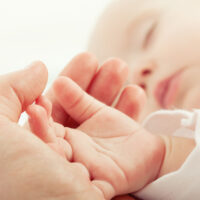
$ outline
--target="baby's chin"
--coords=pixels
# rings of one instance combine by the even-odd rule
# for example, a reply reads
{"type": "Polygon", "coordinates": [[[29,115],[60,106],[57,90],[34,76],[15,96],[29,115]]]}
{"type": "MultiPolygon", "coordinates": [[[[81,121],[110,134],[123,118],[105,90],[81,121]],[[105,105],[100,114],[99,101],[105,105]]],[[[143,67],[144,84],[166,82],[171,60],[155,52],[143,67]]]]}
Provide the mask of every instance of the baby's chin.
{"type": "MultiPolygon", "coordinates": [[[[182,98],[182,102],[180,104],[180,108],[183,109],[189,110],[196,109],[200,109],[200,86],[196,86],[198,87],[194,87],[189,91],[187,91],[187,94],[182,98]]],[[[179,106],[178,104],[177,106],[179,106]]]]}
{"type": "MultiPolygon", "coordinates": [[[[168,108],[167,108],[168,110],[181,109],[192,111],[194,109],[200,109],[200,83],[199,85],[193,86],[191,86],[191,88],[184,91],[185,92],[181,94],[183,95],[179,95],[173,105],[172,105],[168,108]]],[[[165,108],[160,107],[154,98],[150,99],[147,99],[147,103],[140,115],[139,120],[139,122],[141,122],[150,114],[156,111],[164,109],[165,108]]]]}
{"type": "Polygon", "coordinates": [[[174,104],[174,108],[189,110],[191,110],[195,108],[200,108],[200,78],[199,80],[200,67],[193,66],[195,67],[189,67],[185,70],[184,71],[181,77],[180,87],[177,92],[177,96],[175,101],[174,104]]]}

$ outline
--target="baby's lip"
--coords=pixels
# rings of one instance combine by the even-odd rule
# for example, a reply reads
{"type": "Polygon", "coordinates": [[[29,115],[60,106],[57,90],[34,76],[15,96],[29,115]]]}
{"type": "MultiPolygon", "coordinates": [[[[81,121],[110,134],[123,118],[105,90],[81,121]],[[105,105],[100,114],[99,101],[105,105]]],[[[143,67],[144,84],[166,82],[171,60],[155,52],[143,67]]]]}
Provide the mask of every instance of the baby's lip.
{"type": "Polygon", "coordinates": [[[179,70],[176,72],[171,76],[159,82],[158,83],[154,91],[154,94],[155,98],[161,107],[166,109],[173,105],[176,99],[178,92],[181,75],[183,71],[183,67],[181,70],[179,70]]]}

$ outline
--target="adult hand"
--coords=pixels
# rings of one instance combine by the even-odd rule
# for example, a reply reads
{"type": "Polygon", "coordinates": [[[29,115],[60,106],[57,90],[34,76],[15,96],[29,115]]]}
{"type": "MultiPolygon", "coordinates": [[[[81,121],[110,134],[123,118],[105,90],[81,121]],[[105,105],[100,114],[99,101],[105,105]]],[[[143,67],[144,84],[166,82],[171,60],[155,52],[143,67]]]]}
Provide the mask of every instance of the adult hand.
{"type": "Polygon", "coordinates": [[[84,170],[78,163],[70,164],[55,153],[45,144],[28,130],[19,126],[17,123],[20,116],[27,106],[33,103],[38,96],[40,96],[46,84],[47,78],[47,71],[44,65],[39,62],[35,62],[30,67],[23,70],[6,75],[0,76],[0,198],[3,200],[11,200],[15,199],[26,200],[44,199],[61,200],[80,200],[89,199],[93,200],[102,199],[94,188],[88,184],[83,172],[84,170]]]}

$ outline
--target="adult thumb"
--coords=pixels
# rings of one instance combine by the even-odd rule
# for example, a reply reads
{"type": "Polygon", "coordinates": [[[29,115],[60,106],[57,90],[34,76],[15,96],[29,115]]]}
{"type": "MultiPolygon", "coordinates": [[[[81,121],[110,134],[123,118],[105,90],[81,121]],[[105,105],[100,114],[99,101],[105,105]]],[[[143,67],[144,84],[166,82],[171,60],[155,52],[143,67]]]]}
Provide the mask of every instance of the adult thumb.
{"type": "Polygon", "coordinates": [[[38,61],[33,63],[28,67],[22,70],[0,76],[0,119],[7,119],[16,122],[18,121],[21,114],[27,106],[33,103],[37,97],[39,97],[43,91],[45,87],[47,82],[48,74],[47,70],[44,64],[43,63],[38,61]]]}

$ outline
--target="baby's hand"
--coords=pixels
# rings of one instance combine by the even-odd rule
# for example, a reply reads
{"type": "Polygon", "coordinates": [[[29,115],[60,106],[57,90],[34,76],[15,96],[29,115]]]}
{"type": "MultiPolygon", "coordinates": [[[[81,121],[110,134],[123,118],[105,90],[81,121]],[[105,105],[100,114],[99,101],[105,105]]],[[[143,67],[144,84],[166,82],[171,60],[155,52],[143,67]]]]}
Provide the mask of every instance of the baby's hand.
{"type": "MultiPolygon", "coordinates": [[[[89,94],[107,105],[111,106],[115,100],[122,87],[127,79],[128,73],[128,66],[121,60],[116,58],[112,58],[104,62],[102,66],[100,67],[97,60],[93,54],[87,53],[82,53],[73,58],[71,62],[66,66],[60,74],[60,76],[68,77],[78,84],[79,86],[89,94]]],[[[138,96],[133,99],[132,92],[133,89],[130,87],[124,91],[120,98],[115,107],[119,110],[132,118],[137,119],[144,104],[144,94],[142,89],[138,96]]],[[[65,126],[72,127],[77,127],[78,123],[76,120],[71,119],[62,106],[57,100],[52,86],[46,95],[52,104],[52,118],[57,122],[65,126]]]]}
{"type": "MultiPolygon", "coordinates": [[[[117,110],[99,102],[87,94],[77,86],[74,82],[67,78],[61,77],[54,83],[54,91],[58,101],[69,115],[81,124],[77,129],[71,129],[62,127],[49,119],[50,113],[50,106],[45,106],[45,100],[38,99],[38,105],[32,105],[28,110],[32,131],[45,141],[59,153],[64,156],[69,160],[81,163],[87,168],[91,183],[97,187],[102,193],[107,200],[113,197],[113,196],[137,191],[143,187],[148,183],[154,180],[158,174],[164,154],[164,144],[160,139],[147,132],[140,126],[130,118],[117,110]]],[[[137,90],[135,90],[135,95],[137,95],[137,90]]]]}

